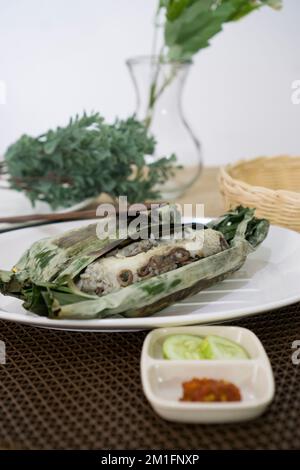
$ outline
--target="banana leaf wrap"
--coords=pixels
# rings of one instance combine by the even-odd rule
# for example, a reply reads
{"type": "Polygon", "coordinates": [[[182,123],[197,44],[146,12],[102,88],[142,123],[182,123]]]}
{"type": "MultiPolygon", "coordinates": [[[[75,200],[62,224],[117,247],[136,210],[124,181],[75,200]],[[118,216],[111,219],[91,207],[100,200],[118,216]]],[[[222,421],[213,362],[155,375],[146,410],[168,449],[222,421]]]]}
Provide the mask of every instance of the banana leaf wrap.
{"type": "Polygon", "coordinates": [[[257,219],[254,215],[254,210],[240,206],[208,224],[205,228],[210,228],[222,233],[228,244],[226,249],[216,254],[202,258],[172,270],[132,284],[101,296],[86,293],[79,289],[75,282],[76,278],[92,263],[116,248],[131,243],[130,238],[112,240],[108,238],[102,240],[98,238],[96,231],[97,224],[91,224],[56,237],[44,239],[35,243],[24,254],[11,271],[0,271],[0,290],[2,294],[16,297],[24,301],[24,308],[34,313],[52,318],[86,319],[116,317],[129,317],[148,316],[227,277],[242,266],[248,256],[267,236],[269,225],[266,219],[257,219]]]}

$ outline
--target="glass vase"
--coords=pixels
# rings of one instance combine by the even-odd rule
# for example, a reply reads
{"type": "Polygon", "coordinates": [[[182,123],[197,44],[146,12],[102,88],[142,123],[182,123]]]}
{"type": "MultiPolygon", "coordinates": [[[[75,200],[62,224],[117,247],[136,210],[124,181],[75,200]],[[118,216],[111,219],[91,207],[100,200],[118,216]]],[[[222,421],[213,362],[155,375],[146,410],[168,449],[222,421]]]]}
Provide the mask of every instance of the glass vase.
{"type": "Polygon", "coordinates": [[[182,97],[185,82],[192,63],[188,62],[167,62],[155,56],[143,56],[130,59],[126,62],[132,78],[136,94],[136,117],[145,123],[150,132],[155,138],[157,142],[155,155],[146,157],[148,162],[165,156],[176,155],[178,168],[174,171],[174,175],[159,188],[161,194],[164,199],[174,199],[183,194],[199,176],[202,168],[202,160],[200,142],[192,131],[183,114],[182,97]]]}

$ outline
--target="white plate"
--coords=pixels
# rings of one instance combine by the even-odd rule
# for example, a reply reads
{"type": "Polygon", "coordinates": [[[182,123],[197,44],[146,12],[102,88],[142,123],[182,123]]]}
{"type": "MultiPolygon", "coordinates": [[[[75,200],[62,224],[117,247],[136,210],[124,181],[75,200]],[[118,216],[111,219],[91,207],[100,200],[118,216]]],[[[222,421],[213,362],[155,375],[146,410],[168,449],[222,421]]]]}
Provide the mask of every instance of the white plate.
{"type": "MultiPolygon", "coordinates": [[[[251,254],[242,268],[228,279],[205,290],[152,316],[143,318],[131,318],[80,320],[56,320],[40,317],[24,310],[18,300],[0,295],[0,318],[42,327],[51,328],[101,331],[106,330],[121,330],[150,329],[158,327],[219,322],[271,310],[300,300],[299,280],[300,276],[300,237],[298,233],[274,226],[270,230],[268,237],[255,253],[251,254]]],[[[10,269],[32,242],[45,237],[57,235],[67,230],[84,225],[82,221],[75,221],[22,229],[0,235],[0,269],[10,269]]]]}
{"type": "Polygon", "coordinates": [[[254,333],[247,329],[238,327],[218,326],[194,326],[190,327],[162,328],[151,332],[144,341],[141,360],[141,373],[143,389],[147,399],[158,414],[166,420],[193,423],[220,423],[242,421],[255,418],[264,412],[273,399],[275,387],[273,374],[269,359],[260,341],[254,333]],[[248,353],[251,359],[203,360],[163,360],[162,349],[164,339],[171,334],[186,334],[203,336],[212,335],[222,336],[241,345],[248,353]],[[237,385],[243,398],[240,402],[220,403],[209,403],[181,402],[182,390],[182,382],[187,381],[195,378],[201,378],[224,379],[237,385]]]}

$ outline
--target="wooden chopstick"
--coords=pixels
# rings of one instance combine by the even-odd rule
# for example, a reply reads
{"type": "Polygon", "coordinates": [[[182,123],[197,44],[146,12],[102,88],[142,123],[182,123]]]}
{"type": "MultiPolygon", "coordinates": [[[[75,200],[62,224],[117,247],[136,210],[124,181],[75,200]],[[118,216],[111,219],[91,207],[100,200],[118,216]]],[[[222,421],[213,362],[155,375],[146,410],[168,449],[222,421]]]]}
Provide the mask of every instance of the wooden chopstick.
{"type": "Polygon", "coordinates": [[[96,218],[96,210],[87,210],[85,211],[77,211],[61,213],[51,214],[40,214],[20,215],[16,216],[0,217],[0,223],[24,223],[34,221],[38,221],[43,220],[47,221],[58,220],[72,220],[80,218],[80,219],[91,218],[96,218]]]}
{"type": "MultiPolygon", "coordinates": [[[[97,218],[101,216],[96,216],[96,208],[94,209],[68,212],[48,214],[40,214],[20,215],[16,216],[0,217],[0,223],[12,223],[10,224],[19,223],[24,223],[36,221],[52,221],[77,220],[97,218]]],[[[163,205],[166,203],[155,202],[151,204],[163,205]]],[[[150,207],[151,203],[142,203],[148,208],[150,207]]],[[[118,213],[118,208],[116,205],[116,213],[118,213]]]]}

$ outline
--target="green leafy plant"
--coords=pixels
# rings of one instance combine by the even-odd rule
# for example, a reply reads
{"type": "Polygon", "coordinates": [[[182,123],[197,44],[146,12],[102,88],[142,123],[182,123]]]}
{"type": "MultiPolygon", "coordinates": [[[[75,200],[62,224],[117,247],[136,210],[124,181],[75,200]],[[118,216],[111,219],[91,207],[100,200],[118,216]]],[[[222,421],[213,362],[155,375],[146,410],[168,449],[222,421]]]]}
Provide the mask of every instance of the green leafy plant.
{"type": "Polygon", "coordinates": [[[257,10],[264,6],[268,6],[278,10],[281,6],[281,0],[159,0],[158,6],[155,19],[155,29],[152,52],[158,59],[149,92],[148,110],[145,122],[148,127],[150,125],[154,107],[157,100],[176,75],[176,62],[190,61],[198,51],[209,46],[211,39],[222,30],[224,24],[230,22],[239,20],[252,12],[257,10]],[[159,89],[157,85],[157,80],[160,64],[167,61],[174,62],[174,67],[159,89]],[[158,30],[163,27],[163,43],[158,48],[159,52],[157,52],[158,41],[157,42],[158,30]]]}
{"type": "Polygon", "coordinates": [[[200,50],[208,46],[210,39],[222,30],[223,24],[229,22],[238,20],[266,5],[276,8],[281,7],[281,2],[277,0],[161,0],[159,8],[165,8],[165,20],[164,33],[165,45],[167,48],[167,57],[171,60],[187,60],[200,50]]]}
{"type": "Polygon", "coordinates": [[[155,186],[164,182],[173,173],[175,158],[174,154],[168,158],[164,157],[146,166],[145,156],[153,154],[155,147],[155,141],[153,137],[148,135],[145,127],[133,117],[123,121],[118,120],[113,124],[107,124],[97,112],[90,115],[85,114],[81,117],[77,116],[65,127],[59,127],[35,138],[24,134],[20,139],[9,147],[5,155],[5,166],[11,188],[24,191],[33,204],[38,200],[47,202],[53,209],[63,206],[67,207],[80,202],[86,198],[97,196],[102,192],[107,193],[114,198],[120,195],[127,195],[129,203],[151,199],[155,199],[160,196],[155,186]]]}

